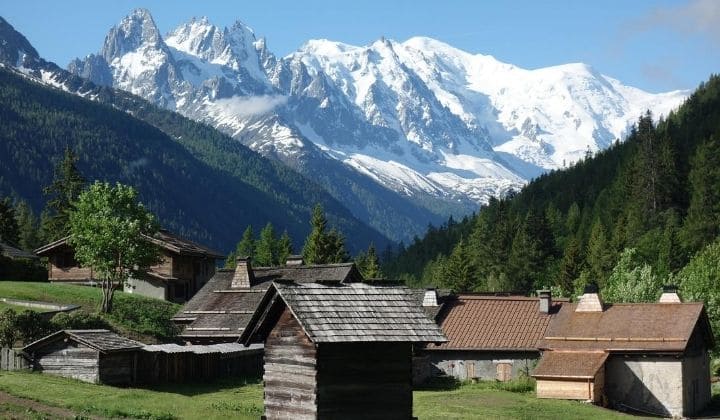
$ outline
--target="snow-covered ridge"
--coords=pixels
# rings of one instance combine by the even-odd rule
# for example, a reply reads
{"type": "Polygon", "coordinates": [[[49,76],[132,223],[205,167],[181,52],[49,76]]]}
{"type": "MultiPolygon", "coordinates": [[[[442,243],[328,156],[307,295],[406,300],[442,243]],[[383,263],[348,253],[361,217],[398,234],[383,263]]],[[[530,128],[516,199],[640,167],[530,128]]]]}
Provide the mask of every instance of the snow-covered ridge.
{"type": "Polygon", "coordinates": [[[409,197],[424,197],[472,207],[521,184],[544,171],[569,165],[590,151],[601,150],[625,135],[630,125],[648,108],[657,116],[668,113],[688,95],[685,91],[651,94],[625,85],[579,62],[532,70],[502,62],[489,55],[471,54],[431,38],[416,37],[400,42],[382,38],[364,47],[327,40],[309,40],[297,51],[281,59],[268,50],[268,43],[240,21],[226,29],[214,25],[206,18],[194,18],[161,38],[148,10],[136,10],[110,31],[99,54],[71,63],[71,72],[133,92],[158,104],[221,129],[257,151],[300,168],[310,167],[309,161],[331,157],[373,181],[409,197]]]}

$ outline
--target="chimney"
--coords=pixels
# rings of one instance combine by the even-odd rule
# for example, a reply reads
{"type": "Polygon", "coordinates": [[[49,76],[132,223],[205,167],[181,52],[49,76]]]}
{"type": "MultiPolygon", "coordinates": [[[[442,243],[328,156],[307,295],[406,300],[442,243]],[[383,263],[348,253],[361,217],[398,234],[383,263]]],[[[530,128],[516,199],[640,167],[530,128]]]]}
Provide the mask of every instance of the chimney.
{"type": "Polygon", "coordinates": [[[552,306],[551,290],[538,290],[537,292],[539,299],[539,312],[543,314],[550,314],[550,309],[552,306]]]}
{"type": "Polygon", "coordinates": [[[592,284],[585,286],[584,293],[581,297],[575,310],[577,312],[603,312],[603,304],[599,297],[598,290],[597,286],[592,284]]]}
{"type": "Polygon", "coordinates": [[[675,285],[663,285],[663,292],[659,300],[659,303],[680,303],[682,302],[677,292],[679,288],[675,285]]]}
{"type": "Polygon", "coordinates": [[[286,260],[286,266],[299,266],[304,264],[303,258],[302,255],[289,255],[286,260]]]}
{"type": "Polygon", "coordinates": [[[236,262],[236,267],[231,284],[231,288],[250,288],[252,283],[254,279],[253,273],[251,265],[251,258],[247,257],[237,257],[236,262]]]}
{"type": "Polygon", "coordinates": [[[436,289],[432,288],[428,288],[425,292],[422,305],[424,307],[434,307],[438,306],[438,302],[436,289]]]}

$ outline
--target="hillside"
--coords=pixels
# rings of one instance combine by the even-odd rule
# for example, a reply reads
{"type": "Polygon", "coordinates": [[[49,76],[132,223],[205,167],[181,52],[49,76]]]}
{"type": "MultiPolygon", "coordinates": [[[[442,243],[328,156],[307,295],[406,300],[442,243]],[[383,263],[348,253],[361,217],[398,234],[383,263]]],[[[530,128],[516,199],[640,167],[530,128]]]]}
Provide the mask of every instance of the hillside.
{"type": "MultiPolygon", "coordinates": [[[[713,76],[698,88],[679,109],[655,124],[650,113],[641,116],[625,142],[619,143],[568,168],[540,176],[514,195],[502,200],[493,200],[472,218],[431,230],[425,238],[417,240],[394,255],[387,256],[384,268],[392,276],[402,277],[409,283],[438,285],[463,290],[518,290],[526,293],[541,287],[552,286],[556,293],[572,296],[586,283],[595,283],[607,290],[607,297],[624,299],[612,293],[626,286],[629,291],[643,284],[657,289],[664,282],[683,282],[683,269],[693,256],[719,237],[720,225],[720,77],[713,76]]],[[[694,296],[703,300],[710,296],[694,296]]]]}
{"type": "Polygon", "coordinates": [[[258,230],[269,221],[281,231],[286,229],[298,248],[309,230],[310,210],[316,202],[322,203],[331,222],[353,239],[353,250],[361,249],[371,242],[387,244],[387,239],[355,218],[345,207],[313,183],[279,163],[271,162],[214,129],[152,105],[138,98],[106,88],[93,88],[92,93],[98,100],[92,101],[38,84],[13,71],[2,68],[0,72],[0,196],[11,196],[28,200],[37,213],[43,206],[42,188],[51,182],[55,160],[60,158],[65,147],[72,147],[79,157],[79,168],[86,178],[124,182],[139,189],[142,201],[157,215],[164,227],[224,251],[230,250],[238,240],[246,226],[251,224],[258,230]]]}

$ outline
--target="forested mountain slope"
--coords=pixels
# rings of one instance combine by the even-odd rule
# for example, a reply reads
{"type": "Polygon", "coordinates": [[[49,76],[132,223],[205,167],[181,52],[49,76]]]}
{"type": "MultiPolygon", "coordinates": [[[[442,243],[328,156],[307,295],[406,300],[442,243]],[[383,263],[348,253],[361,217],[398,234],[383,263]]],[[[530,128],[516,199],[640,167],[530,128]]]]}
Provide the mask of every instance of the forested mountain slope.
{"type": "MultiPolygon", "coordinates": [[[[539,287],[551,286],[568,296],[589,281],[604,287],[621,287],[623,268],[645,270],[644,276],[658,283],[668,281],[688,263],[690,258],[716,239],[720,233],[720,77],[714,75],[697,89],[678,110],[655,124],[649,113],[641,116],[626,142],[619,143],[566,169],[545,174],[531,182],[519,192],[501,200],[493,200],[476,215],[460,223],[447,224],[393,255],[388,255],[384,267],[391,276],[399,276],[410,282],[448,286],[460,290],[517,290],[528,292],[539,287]]],[[[639,275],[627,281],[639,281],[639,275]]]]}
{"type": "Polygon", "coordinates": [[[387,244],[387,239],[355,218],[344,206],[310,181],[277,162],[271,162],[214,129],[171,112],[160,109],[136,97],[107,88],[98,88],[88,84],[87,95],[95,97],[92,101],[38,84],[13,70],[0,67],[0,195],[28,200],[37,213],[43,206],[42,188],[52,181],[54,165],[69,145],[80,157],[79,166],[86,178],[118,181],[135,186],[140,192],[141,198],[169,229],[226,251],[232,248],[247,225],[252,224],[258,229],[270,221],[281,231],[286,229],[299,247],[308,230],[311,208],[318,202],[323,205],[332,223],[351,238],[353,250],[366,247],[368,243],[387,244]]]}

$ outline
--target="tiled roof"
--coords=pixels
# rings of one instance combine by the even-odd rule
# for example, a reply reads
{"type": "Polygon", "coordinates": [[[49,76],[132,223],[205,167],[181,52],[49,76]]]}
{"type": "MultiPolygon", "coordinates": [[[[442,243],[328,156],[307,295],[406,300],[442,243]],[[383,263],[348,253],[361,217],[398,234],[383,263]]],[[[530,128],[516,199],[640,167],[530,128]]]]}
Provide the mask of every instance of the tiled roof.
{"type": "Polygon", "coordinates": [[[537,366],[534,370],[532,376],[538,378],[567,378],[582,379],[593,378],[604,363],[608,356],[608,352],[597,351],[589,352],[546,351],[537,366]]]}
{"type": "Polygon", "coordinates": [[[10,258],[15,259],[38,259],[37,255],[11,246],[5,243],[0,242],[0,255],[10,258]]]}
{"type": "Polygon", "coordinates": [[[97,329],[93,330],[62,330],[38,340],[23,348],[23,352],[30,353],[41,347],[64,337],[82,344],[104,353],[108,353],[139,349],[144,346],[142,343],[123,337],[109,330],[97,329]]]}
{"type": "Polygon", "coordinates": [[[265,293],[274,280],[302,282],[323,281],[346,282],[362,281],[362,278],[353,263],[340,264],[289,266],[272,268],[262,267],[252,267],[254,279],[250,289],[240,289],[231,287],[234,270],[218,270],[205,286],[193,296],[173,318],[177,321],[190,321],[179,336],[186,338],[222,337],[223,339],[238,338],[265,293]]]}
{"type": "Polygon", "coordinates": [[[246,329],[241,338],[246,344],[252,341],[259,328],[272,327],[269,323],[275,322],[264,318],[269,306],[280,300],[290,309],[307,334],[309,339],[316,343],[383,342],[442,342],[446,340],[435,323],[431,321],[418,304],[411,290],[404,287],[389,287],[375,286],[359,283],[329,285],[316,283],[296,284],[273,283],[246,329]]]}
{"type": "Polygon", "coordinates": [[[443,312],[440,316],[440,327],[449,340],[439,346],[429,345],[427,350],[505,350],[509,351],[526,350],[537,350],[537,341],[541,339],[562,302],[554,301],[550,314],[540,313],[538,298],[518,296],[491,296],[466,294],[446,303],[443,312]]]}
{"type": "Polygon", "coordinates": [[[702,303],[634,303],[630,304],[606,304],[603,312],[575,312],[576,304],[565,304],[553,321],[538,346],[544,349],[626,351],[684,351],[693,332],[697,325],[701,328],[709,347],[713,344],[706,313],[702,303]]]}

